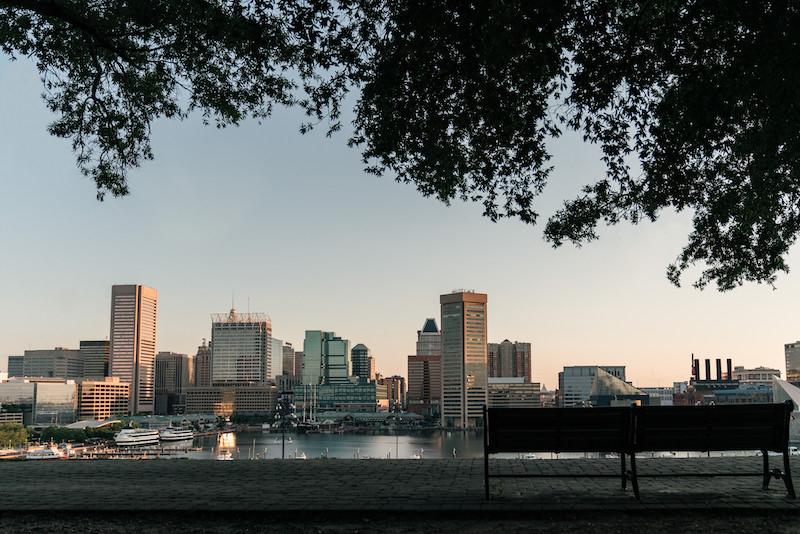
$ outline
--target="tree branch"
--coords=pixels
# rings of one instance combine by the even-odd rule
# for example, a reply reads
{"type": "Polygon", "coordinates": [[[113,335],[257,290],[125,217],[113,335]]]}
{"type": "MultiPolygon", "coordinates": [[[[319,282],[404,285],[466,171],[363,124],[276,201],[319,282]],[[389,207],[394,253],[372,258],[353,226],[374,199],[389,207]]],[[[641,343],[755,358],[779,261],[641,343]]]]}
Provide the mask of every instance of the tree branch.
{"type": "Polygon", "coordinates": [[[92,38],[97,45],[117,55],[129,63],[134,63],[133,59],[123,49],[118,46],[106,35],[93,25],[93,21],[86,18],[56,0],[0,0],[0,8],[30,11],[45,17],[57,19],[70,25],[92,38]]]}

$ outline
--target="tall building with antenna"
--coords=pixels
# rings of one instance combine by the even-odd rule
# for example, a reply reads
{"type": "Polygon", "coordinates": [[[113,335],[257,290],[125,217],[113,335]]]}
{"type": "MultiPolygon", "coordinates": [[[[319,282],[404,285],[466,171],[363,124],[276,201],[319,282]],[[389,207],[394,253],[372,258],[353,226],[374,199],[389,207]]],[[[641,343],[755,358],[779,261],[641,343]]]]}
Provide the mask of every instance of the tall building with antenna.
{"type": "Polygon", "coordinates": [[[272,329],[270,317],[263,313],[239,313],[233,308],[226,314],[212,314],[212,333],[211,350],[212,382],[217,383],[260,383],[268,381],[271,377],[272,357],[272,329]]]}

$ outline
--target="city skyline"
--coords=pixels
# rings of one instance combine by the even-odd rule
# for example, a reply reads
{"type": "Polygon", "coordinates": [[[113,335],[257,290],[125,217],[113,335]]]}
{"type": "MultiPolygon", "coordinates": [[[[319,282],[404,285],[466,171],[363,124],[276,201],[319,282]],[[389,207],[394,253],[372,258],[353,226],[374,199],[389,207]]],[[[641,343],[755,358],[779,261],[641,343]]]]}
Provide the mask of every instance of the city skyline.
{"type": "MultiPolygon", "coordinates": [[[[194,354],[203,337],[210,339],[209,313],[228,308],[233,290],[239,309],[263,310],[271,316],[276,337],[300,347],[306,329],[328,329],[369,347],[385,375],[405,374],[407,354],[415,354],[416,332],[426,317],[438,317],[438,295],[463,286],[490,294],[489,342],[518,339],[532,342],[532,378],[554,390],[558,370],[568,365],[620,364],[638,385],[656,385],[689,378],[688,355],[730,357],[749,368],[762,365],[784,369],[783,345],[800,339],[794,296],[800,293],[799,256],[795,245],[787,259],[794,272],[779,277],[775,287],[747,285],[727,293],[672,287],[663,274],[685,240],[689,215],[666,214],[656,223],[600,229],[601,240],[579,249],[568,247],[555,251],[540,239],[541,229],[506,220],[496,225],[480,217],[480,207],[457,202],[448,207],[388,178],[365,176],[357,154],[315,132],[306,136],[290,134],[303,116],[280,110],[263,127],[250,122],[224,132],[200,127],[198,118],[154,125],[154,149],[159,159],[132,173],[132,196],[96,202],[91,181],[80,176],[68,143],[48,136],[45,129],[52,116],[40,105],[38,80],[28,61],[2,62],[0,82],[17,96],[0,102],[0,117],[21,127],[0,133],[0,156],[11,179],[0,181],[0,222],[3,256],[12,259],[0,265],[4,301],[0,311],[0,368],[6,370],[6,356],[61,346],[78,349],[80,339],[105,339],[108,334],[108,287],[117,283],[140,282],[160,289],[158,350],[194,354]],[[318,248],[308,246],[307,235],[330,245],[321,263],[318,248]]],[[[560,163],[542,199],[543,214],[554,211],[567,196],[602,170],[597,149],[568,136],[553,144],[554,160],[560,163]]]]}
{"type": "MultiPolygon", "coordinates": [[[[532,380],[541,384],[551,391],[558,387],[558,374],[562,368],[577,365],[594,365],[598,362],[604,364],[626,366],[629,370],[638,368],[635,361],[614,358],[586,356],[560,361],[542,362],[537,351],[537,342],[531,339],[532,380]],[[553,376],[543,374],[541,369],[554,368],[553,376]]],[[[782,373],[786,370],[786,359],[783,349],[785,344],[795,343],[788,339],[781,347],[780,356],[772,358],[770,362],[758,360],[752,361],[727,354],[713,352],[705,353],[690,353],[701,358],[732,357],[734,361],[747,367],[765,366],[780,369],[782,373]]],[[[401,356],[402,360],[398,362],[390,357],[388,365],[383,357],[379,356],[375,359],[376,370],[385,376],[398,375],[407,376],[407,356],[401,356]]],[[[629,372],[629,379],[643,387],[668,386],[674,381],[688,380],[691,373],[691,369],[684,375],[677,375],[659,382],[640,379],[637,374],[629,372]]],[[[158,329],[159,339],[156,349],[157,352],[178,352],[194,356],[198,351],[200,343],[192,347],[175,350],[171,347],[162,347],[160,339],[165,330],[169,330],[169,326],[162,325],[161,310],[159,309],[158,329]]],[[[51,346],[28,344],[19,354],[32,351],[50,351],[62,348],[77,351],[82,340],[71,343],[56,344],[51,346]]],[[[13,352],[9,354],[0,354],[0,373],[9,370],[6,358],[18,354],[13,352]]],[[[488,339],[490,344],[499,343],[492,334],[491,326],[493,314],[488,315],[488,339]]],[[[210,339],[214,320],[209,320],[207,338],[210,339]]],[[[416,331],[410,336],[412,346],[416,346],[416,331]]],[[[358,340],[369,336],[352,335],[348,334],[347,337],[358,340]]],[[[80,331],[75,334],[75,339],[87,337],[80,331]]],[[[300,338],[300,346],[302,346],[304,336],[308,329],[304,329],[300,338]]],[[[463,291],[454,289],[442,293],[442,295],[463,291]]],[[[686,355],[680,355],[685,367],[686,355]]],[[[159,308],[163,305],[159,296],[159,308]]],[[[106,343],[110,336],[106,335],[106,343]]],[[[374,352],[370,349],[373,356],[374,352]]]]}

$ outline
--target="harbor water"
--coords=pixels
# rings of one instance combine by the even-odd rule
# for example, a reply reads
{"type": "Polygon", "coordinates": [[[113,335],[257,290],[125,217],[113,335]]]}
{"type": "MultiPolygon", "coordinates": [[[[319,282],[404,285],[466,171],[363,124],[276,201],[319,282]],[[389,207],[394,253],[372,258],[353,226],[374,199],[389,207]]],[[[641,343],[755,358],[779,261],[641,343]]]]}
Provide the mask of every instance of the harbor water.
{"type": "MultiPolygon", "coordinates": [[[[175,448],[192,446],[196,449],[185,454],[191,459],[250,460],[285,458],[311,459],[316,458],[343,459],[411,459],[478,458],[483,457],[483,437],[481,433],[436,431],[407,434],[287,434],[285,444],[281,434],[252,431],[222,433],[216,436],[197,437],[193,442],[174,444],[175,448]]],[[[532,454],[498,454],[498,458],[548,459],[591,458],[608,457],[597,453],[536,453],[532,454]]],[[[662,457],[685,457],[706,456],[707,453],[665,452],[653,454],[662,457]]],[[[723,452],[712,452],[710,456],[753,456],[755,451],[727,451],[723,452]]]]}

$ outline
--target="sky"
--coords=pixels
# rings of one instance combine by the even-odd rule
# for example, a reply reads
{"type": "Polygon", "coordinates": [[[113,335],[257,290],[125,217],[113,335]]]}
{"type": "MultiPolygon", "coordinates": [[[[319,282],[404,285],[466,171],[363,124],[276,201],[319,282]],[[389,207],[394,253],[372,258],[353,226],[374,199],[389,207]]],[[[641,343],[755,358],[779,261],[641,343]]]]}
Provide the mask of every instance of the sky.
{"type": "MultiPolygon", "coordinates": [[[[637,386],[667,385],[690,377],[690,357],[732,357],[734,365],[775,367],[784,372],[783,344],[800,338],[797,309],[800,270],[780,277],[775,287],[750,285],[725,293],[670,285],[664,271],[680,250],[691,227],[689,214],[665,213],[658,222],[603,228],[600,240],[579,248],[569,245],[555,250],[542,239],[542,228],[511,220],[494,223],[482,217],[480,205],[457,202],[450,206],[420,195],[412,186],[364,174],[359,152],[346,146],[347,131],[328,139],[323,132],[297,133],[303,118],[296,110],[280,110],[261,126],[254,121],[223,130],[204,126],[196,115],[183,122],[159,121],[152,128],[154,159],[129,174],[130,196],[96,201],[94,184],[78,172],[69,141],[50,136],[45,129],[52,118],[40,98],[41,86],[34,66],[25,60],[12,63],[0,58],[0,371],[6,370],[6,356],[30,349],[78,346],[79,340],[108,338],[111,285],[141,282],[159,290],[158,350],[194,353],[202,338],[210,338],[210,313],[227,312],[234,297],[236,309],[270,314],[274,336],[301,347],[305,329],[325,329],[371,348],[379,373],[407,375],[407,355],[414,353],[417,332],[427,317],[439,318],[439,295],[461,287],[488,293],[488,340],[528,341],[533,345],[533,378],[551,389],[557,387],[557,372],[567,365],[627,365],[627,377],[637,386]]],[[[569,135],[551,143],[555,172],[537,206],[543,219],[603,172],[598,149],[569,135]]],[[[790,266],[800,266],[800,254],[795,246],[788,257],[790,266]]]]}

